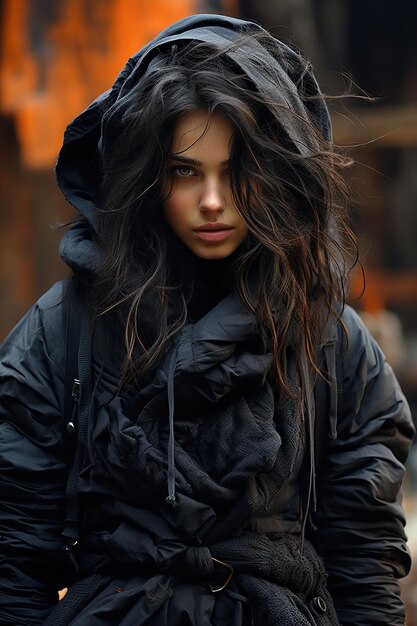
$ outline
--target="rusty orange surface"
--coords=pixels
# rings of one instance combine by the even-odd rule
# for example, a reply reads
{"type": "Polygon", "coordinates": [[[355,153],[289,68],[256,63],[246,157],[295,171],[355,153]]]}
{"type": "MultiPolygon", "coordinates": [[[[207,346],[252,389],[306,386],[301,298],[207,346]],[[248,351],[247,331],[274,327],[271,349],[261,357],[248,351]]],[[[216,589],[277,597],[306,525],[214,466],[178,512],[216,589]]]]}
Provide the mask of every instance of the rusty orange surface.
{"type": "Polygon", "coordinates": [[[45,14],[48,3],[26,0],[5,0],[1,30],[0,111],[15,115],[23,165],[30,168],[51,167],[56,159],[66,124],[98,95],[109,87],[128,58],[162,29],[174,21],[194,12],[194,0],[63,0],[49,5],[49,15],[45,14]]]}

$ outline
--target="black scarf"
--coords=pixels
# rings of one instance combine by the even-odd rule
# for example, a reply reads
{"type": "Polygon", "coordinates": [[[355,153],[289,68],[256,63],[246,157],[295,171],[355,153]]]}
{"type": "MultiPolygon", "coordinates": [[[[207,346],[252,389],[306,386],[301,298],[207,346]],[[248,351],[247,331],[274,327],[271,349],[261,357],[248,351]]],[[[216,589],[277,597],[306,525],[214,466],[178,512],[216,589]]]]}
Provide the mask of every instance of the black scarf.
{"type": "MultiPolygon", "coordinates": [[[[255,318],[234,292],[230,294],[196,323],[187,326],[134,403],[122,397],[96,397],[93,404],[94,414],[88,439],[93,452],[90,464],[83,470],[80,487],[83,498],[95,497],[104,526],[101,533],[84,531],[80,544],[80,576],[95,575],[75,584],[59,608],[61,616],[67,607],[91,620],[97,598],[114,586],[115,576],[122,576],[129,589],[129,603],[112,606],[113,598],[107,600],[122,624],[140,624],[145,604],[147,624],[162,626],[182,623],[178,607],[194,602],[194,626],[205,624],[201,611],[210,616],[208,623],[246,624],[250,613],[253,624],[265,626],[305,626],[315,623],[332,626],[338,623],[330,596],[326,589],[324,567],[312,545],[306,540],[302,548],[300,537],[287,534],[266,535],[244,530],[248,523],[265,514],[272,507],[276,494],[285,486],[294,467],[305,429],[303,414],[296,399],[279,398],[269,379],[272,357],[258,349],[255,318]],[[86,607],[82,613],[75,599],[82,596],[86,607]],[[221,621],[233,609],[234,613],[225,623],[221,621]],[[88,582],[89,593],[79,591],[88,582]],[[214,592],[228,582],[226,589],[214,592]],[[245,607],[236,613],[236,606],[245,607]]],[[[298,379],[293,357],[289,367],[290,383],[296,387],[298,379]]],[[[82,625],[83,621],[54,621],[82,625]]]]}

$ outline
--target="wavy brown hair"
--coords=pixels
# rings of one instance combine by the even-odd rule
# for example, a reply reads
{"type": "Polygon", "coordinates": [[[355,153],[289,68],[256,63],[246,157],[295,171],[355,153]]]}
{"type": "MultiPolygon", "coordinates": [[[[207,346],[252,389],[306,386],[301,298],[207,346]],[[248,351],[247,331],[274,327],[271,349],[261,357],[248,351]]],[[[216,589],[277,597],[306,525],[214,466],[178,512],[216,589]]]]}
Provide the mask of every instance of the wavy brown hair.
{"type": "Polygon", "coordinates": [[[312,367],[317,370],[317,353],[327,320],[332,316],[339,318],[345,299],[348,260],[356,257],[356,244],[346,220],[350,192],[342,175],[347,159],[336,153],[326,133],[327,110],[306,62],[297,54],[277,44],[272,37],[265,33],[257,36],[251,35],[222,47],[197,42],[160,49],[137,84],[103,118],[102,151],[102,182],[98,197],[99,216],[97,230],[103,260],[96,291],[99,313],[119,312],[125,331],[126,355],[122,380],[132,380],[156,364],[176,335],[189,322],[189,306],[196,280],[185,258],[180,244],[168,227],[162,214],[163,180],[176,121],[181,114],[197,110],[220,113],[228,118],[234,129],[230,160],[231,187],[236,206],[249,228],[249,235],[233,258],[233,286],[256,315],[263,349],[273,351],[276,373],[281,389],[290,392],[287,370],[288,347],[295,348],[300,372],[302,359],[307,357],[312,367]],[[273,57],[275,64],[267,64],[258,53],[260,47],[273,57]],[[239,61],[242,57],[254,73],[242,71],[239,61]]]}

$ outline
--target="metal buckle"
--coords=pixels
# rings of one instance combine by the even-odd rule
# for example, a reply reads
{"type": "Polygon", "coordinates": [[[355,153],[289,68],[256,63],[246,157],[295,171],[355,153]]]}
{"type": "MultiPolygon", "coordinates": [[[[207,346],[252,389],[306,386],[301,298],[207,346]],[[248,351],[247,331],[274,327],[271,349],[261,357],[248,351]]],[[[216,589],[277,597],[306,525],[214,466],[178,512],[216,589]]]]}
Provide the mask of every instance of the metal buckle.
{"type": "Polygon", "coordinates": [[[73,383],[71,394],[75,401],[77,401],[79,400],[80,388],[80,381],[79,379],[75,379],[74,378],[73,383]]]}
{"type": "Polygon", "coordinates": [[[231,565],[217,559],[212,556],[211,557],[213,562],[217,564],[226,568],[229,572],[228,576],[224,584],[220,587],[215,589],[210,585],[210,589],[212,593],[217,593],[225,589],[228,585],[233,577],[234,571],[233,567],[231,565]]]}
{"type": "Polygon", "coordinates": [[[75,573],[79,571],[79,566],[77,561],[74,555],[73,550],[77,545],[78,542],[75,540],[70,544],[66,544],[68,545],[63,546],[65,553],[67,556],[73,568],[75,573]]]}

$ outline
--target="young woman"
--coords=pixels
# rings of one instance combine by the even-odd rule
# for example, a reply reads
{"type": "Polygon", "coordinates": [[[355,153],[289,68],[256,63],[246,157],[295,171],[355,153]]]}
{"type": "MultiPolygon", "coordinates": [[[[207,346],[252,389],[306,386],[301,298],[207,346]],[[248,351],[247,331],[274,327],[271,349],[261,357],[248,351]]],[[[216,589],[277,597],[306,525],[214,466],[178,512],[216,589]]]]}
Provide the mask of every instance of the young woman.
{"type": "Polygon", "coordinates": [[[391,369],[354,312],[345,303],[345,249],[352,240],[345,219],[348,196],[340,171],[345,162],[332,149],[328,111],[309,67],[301,57],[254,24],[216,15],[196,15],[174,24],[130,59],[112,87],[68,126],[56,169],[62,192],[81,214],[62,239],[61,254],[74,272],[73,280],[55,285],[13,330],[2,347],[0,375],[1,624],[106,625],[286,625],[400,626],[405,620],[397,580],[410,569],[399,492],[412,428],[409,411],[391,369]],[[57,590],[68,586],[68,594],[57,604],[57,590]]]}

